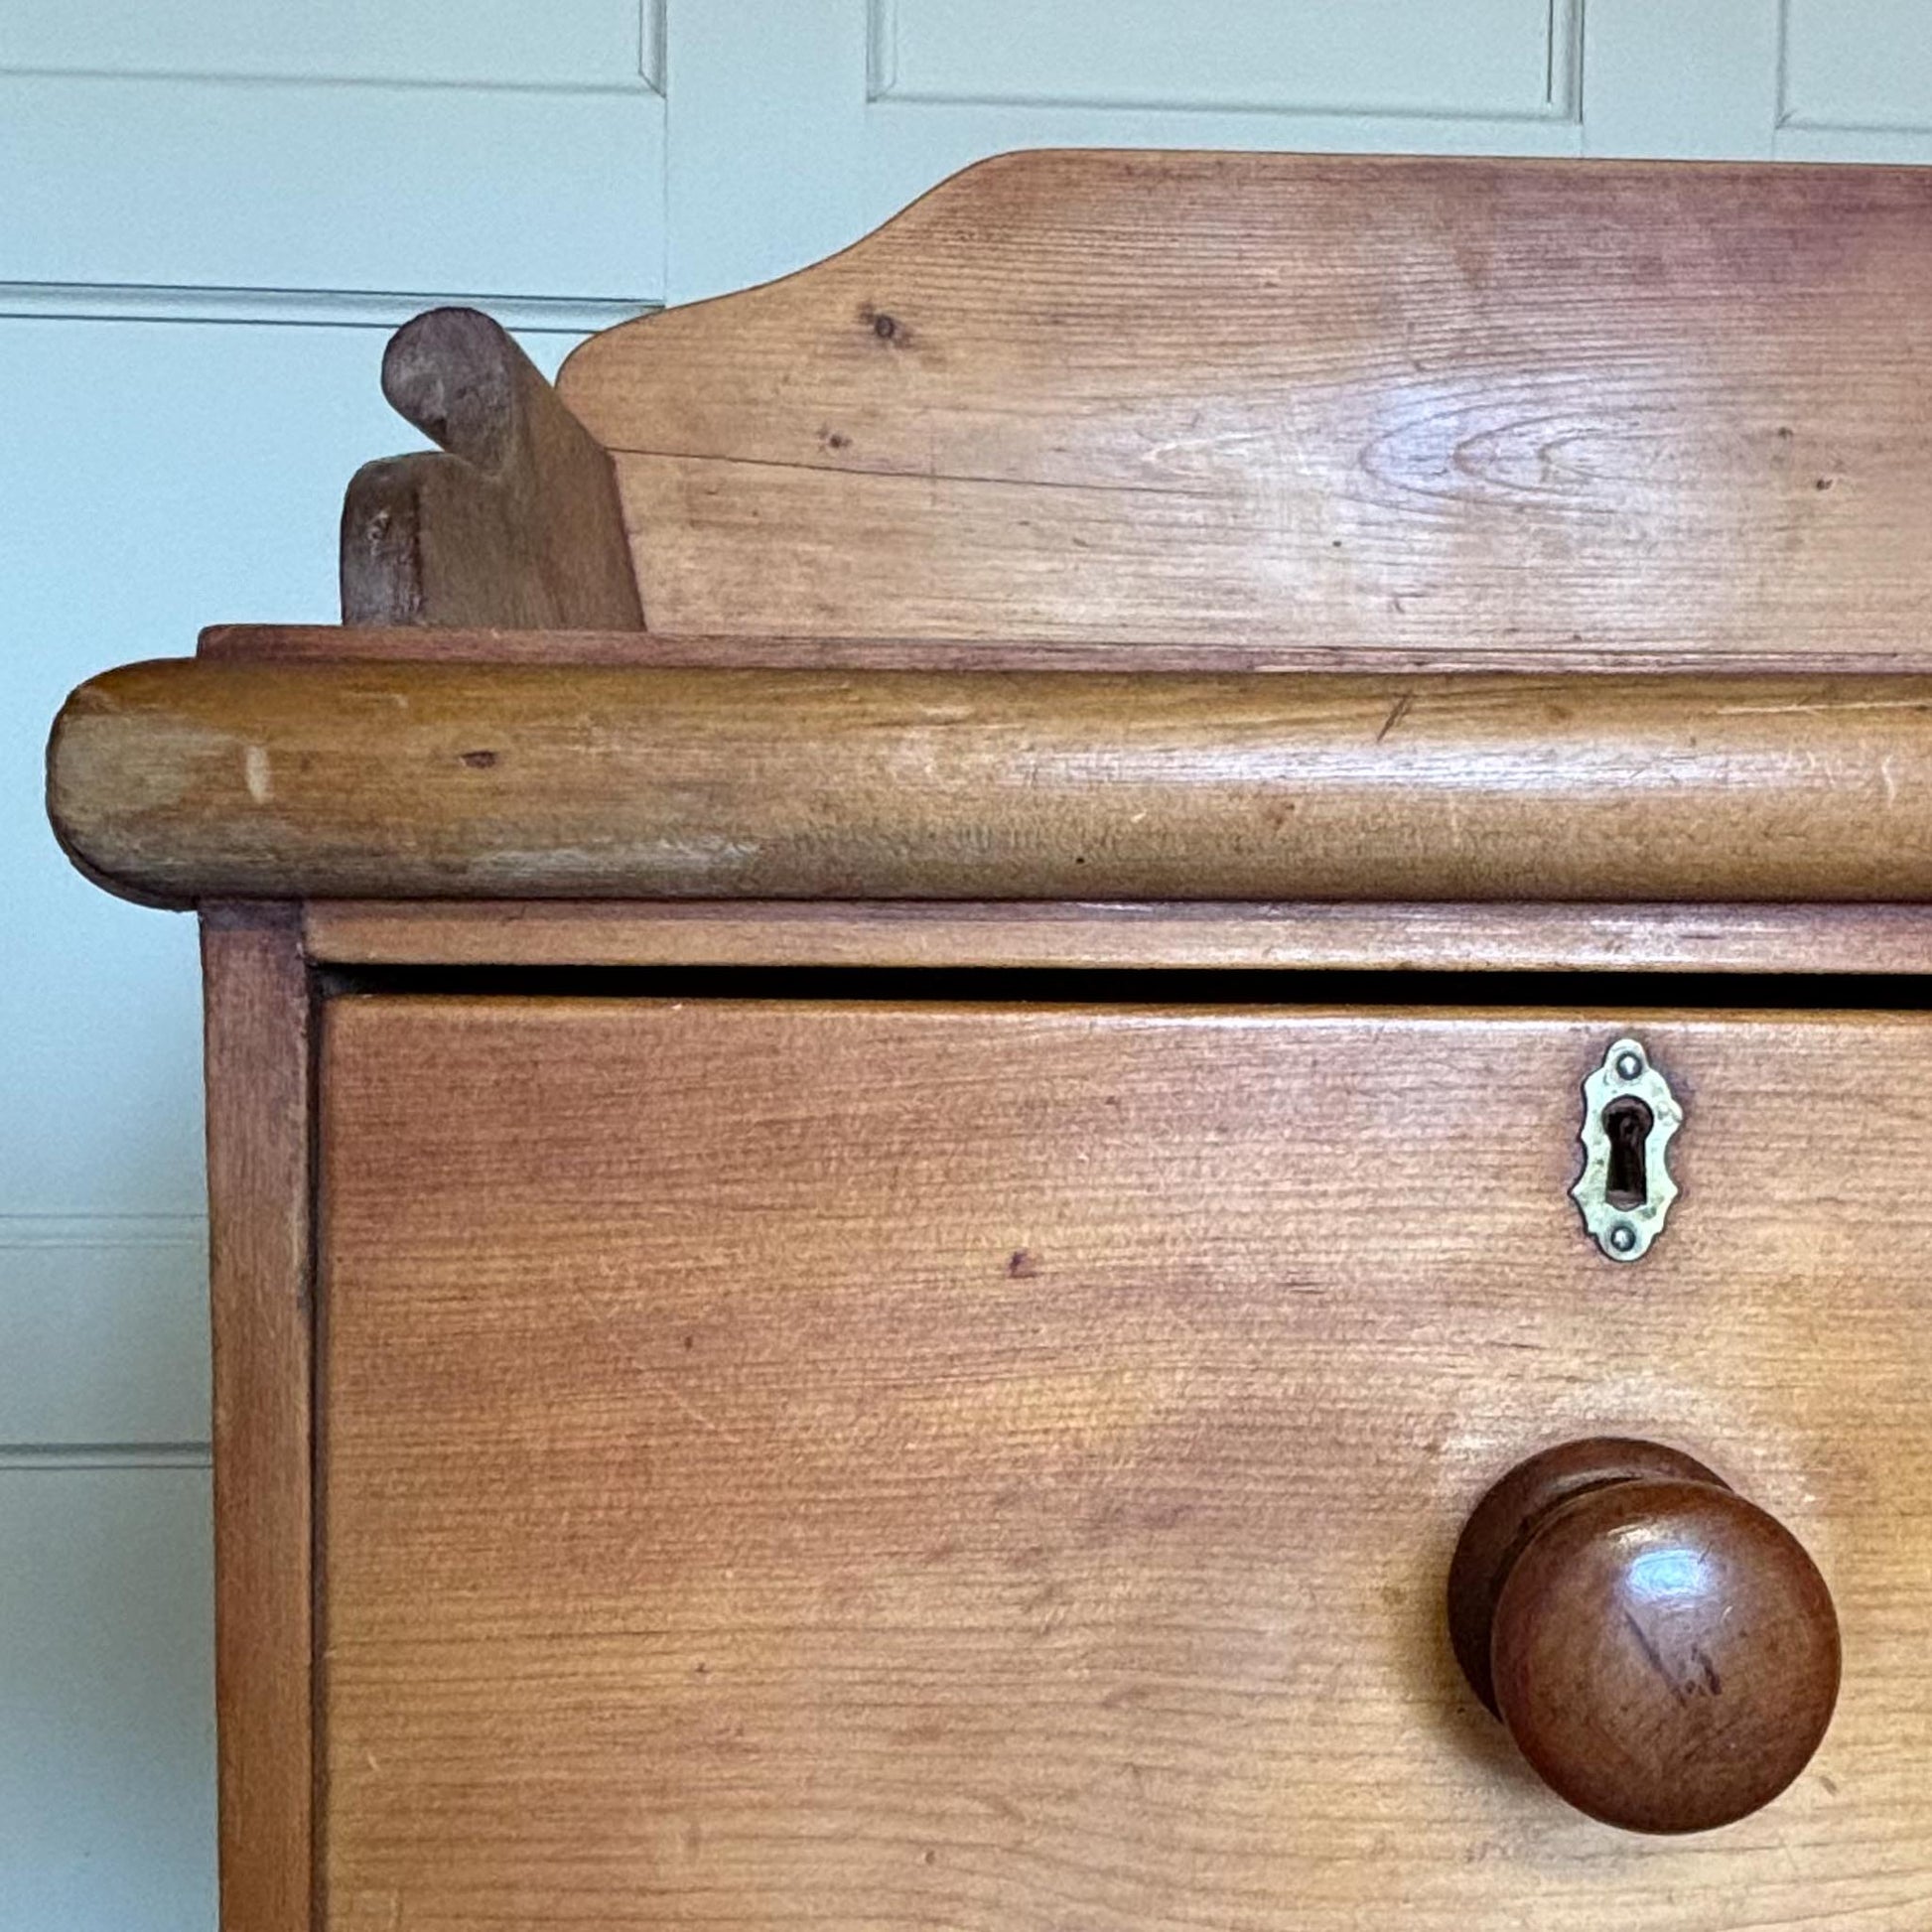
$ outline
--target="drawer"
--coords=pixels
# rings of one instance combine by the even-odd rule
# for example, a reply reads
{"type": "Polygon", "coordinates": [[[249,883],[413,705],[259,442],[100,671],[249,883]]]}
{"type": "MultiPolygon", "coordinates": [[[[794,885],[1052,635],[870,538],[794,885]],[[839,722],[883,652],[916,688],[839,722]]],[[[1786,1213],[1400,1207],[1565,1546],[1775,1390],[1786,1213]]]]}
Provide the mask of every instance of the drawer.
{"type": "Polygon", "coordinates": [[[1916,1016],[665,1001],[358,995],[330,1003],[322,1052],[319,1498],[323,1922],[332,1927],[1159,1927],[1724,1932],[1772,1923],[1919,1927],[1932,1907],[1932,1345],[1920,1313],[1932,1234],[1932,1024],[1916,1016]],[[1719,1834],[1658,1840],[1617,1834],[1559,1803],[1465,1687],[1447,1638],[1443,1585],[1460,1528],[1485,1487],[1534,1449],[1599,1434],[1652,1437],[1698,1455],[1792,1528],[1830,1581],[1844,1634],[1844,1693],[1823,1749],[1775,1805],[1719,1834]],[[1623,1032],[1640,1035],[1686,1110],[1670,1161],[1683,1190],[1663,1236],[1633,1267],[1600,1256],[1572,1203],[1584,1080],[1623,1032]]]}

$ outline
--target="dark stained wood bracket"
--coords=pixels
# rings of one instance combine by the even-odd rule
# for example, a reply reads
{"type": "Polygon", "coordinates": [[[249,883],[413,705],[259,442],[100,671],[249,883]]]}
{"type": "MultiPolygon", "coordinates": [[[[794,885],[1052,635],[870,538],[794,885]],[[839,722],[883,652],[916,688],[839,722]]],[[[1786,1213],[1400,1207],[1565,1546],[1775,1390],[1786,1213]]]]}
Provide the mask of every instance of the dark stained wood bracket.
{"type": "Polygon", "coordinates": [[[392,407],[446,451],[401,456],[364,465],[347,487],[341,530],[341,595],[347,624],[643,627],[643,621],[611,461],[506,332],[479,311],[448,307],[423,314],[395,334],[385,350],[381,385],[392,407]]]}

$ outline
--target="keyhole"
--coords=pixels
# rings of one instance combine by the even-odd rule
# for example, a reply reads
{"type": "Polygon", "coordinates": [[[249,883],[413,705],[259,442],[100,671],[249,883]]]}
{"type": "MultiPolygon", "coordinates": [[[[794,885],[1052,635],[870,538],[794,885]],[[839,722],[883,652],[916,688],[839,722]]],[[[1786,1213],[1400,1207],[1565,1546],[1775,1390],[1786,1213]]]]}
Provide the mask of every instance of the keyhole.
{"type": "Polygon", "coordinates": [[[1603,1125],[1608,1144],[1609,1156],[1604,1197],[1611,1206],[1626,1211],[1643,1206],[1648,1198],[1646,1146],[1654,1124],[1653,1112],[1642,1100],[1624,1095],[1604,1106],[1603,1125]]]}

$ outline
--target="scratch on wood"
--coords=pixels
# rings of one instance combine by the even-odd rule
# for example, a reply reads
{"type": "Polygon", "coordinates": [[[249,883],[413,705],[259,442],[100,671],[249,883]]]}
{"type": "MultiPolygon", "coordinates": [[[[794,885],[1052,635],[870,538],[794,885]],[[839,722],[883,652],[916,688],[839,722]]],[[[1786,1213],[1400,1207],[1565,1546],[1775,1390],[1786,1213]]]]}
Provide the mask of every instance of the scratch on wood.
{"type": "Polygon", "coordinates": [[[1648,1665],[1675,1698],[1682,1698],[1682,1689],[1667,1667],[1662,1656],[1636,1617],[1626,1612],[1624,1620],[1648,1665]]]}
{"type": "MultiPolygon", "coordinates": [[[[655,1387],[681,1413],[701,1428],[735,1447],[746,1448],[743,1439],[712,1417],[677,1386],[674,1374],[651,1363],[636,1361],[633,1356],[630,1365],[643,1381],[655,1387]]],[[[579,1290],[573,1299],[591,1319],[616,1341],[621,1340],[621,1331],[609,1312],[589,1293],[579,1290]]]]}
{"type": "Polygon", "coordinates": [[[1214,492],[1175,484],[1155,484],[1104,478],[1072,479],[1032,476],[1005,476],[948,470],[939,464],[937,437],[929,437],[925,459],[911,470],[886,462],[825,464],[738,454],[710,455],[626,445],[611,446],[612,458],[713,465],[745,469],[789,471],[827,479],[874,478],[886,483],[924,484],[935,501],[937,484],[1069,492],[1103,497],[1116,495],[1178,498],[1211,498],[1214,492]]]}
{"type": "Polygon", "coordinates": [[[1405,692],[1396,699],[1375,737],[1375,743],[1382,743],[1407,714],[1413,703],[1413,694],[1405,692]]]}

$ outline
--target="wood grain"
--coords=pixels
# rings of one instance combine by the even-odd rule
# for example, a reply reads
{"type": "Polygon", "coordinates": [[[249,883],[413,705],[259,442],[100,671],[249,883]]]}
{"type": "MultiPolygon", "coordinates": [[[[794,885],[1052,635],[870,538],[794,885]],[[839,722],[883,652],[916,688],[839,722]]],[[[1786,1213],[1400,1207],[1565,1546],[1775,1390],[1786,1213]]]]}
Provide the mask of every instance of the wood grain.
{"type": "Polygon", "coordinates": [[[312,958],[344,965],[573,966],[794,966],[1497,971],[1618,971],[1922,975],[1932,964],[1932,905],[1268,904],[977,903],[430,901],[322,900],[304,907],[304,945],[312,958]]]}
{"type": "Polygon", "coordinates": [[[187,659],[130,666],[83,684],[64,708],[49,751],[49,810],[68,847],[99,876],[162,897],[641,897],[1919,901],[1932,897],[1932,679],[1268,677],[1082,673],[750,672],[407,662],[252,664],[187,659]]]}
{"type": "Polygon", "coordinates": [[[312,1923],[312,1399],[310,989],[297,920],[288,908],[217,906],[203,919],[211,1297],[221,1932],[300,1932],[312,1923]]]}
{"type": "Polygon", "coordinates": [[[1038,151],[1000,157],[958,175],[855,247],[784,281],[622,325],[577,349],[558,380],[563,397],[615,456],[645,606],[654,631],[1222,645],[1286,636],[1454,654],[1488,648],[1897,650],[1925,663],[1932,513],[1932,176],[1875,168],[1038,151]]]}
{"type": "Polygon", "coordinates": [[[1287,632],[1238,642],[1154,644],[1124,638],[1105,643],[1025,641],[1019,632],[961,640],[880,637],[822,638],[793,634],[731,636],[662,635],[640,630],[552,629],[524,630],[454,625],[429,629],[404,625],[213,624],[199,633],[198,656],[248,661],[375,659],[745,669],[1099,671],[1315,673],[1703,673],[1755,675],[1893,674],[1923,669],[1924,657],[1909,648],[1876,649],[1849,637],[1831,649],[1781,648],[1773,637],[1724,648],[1686,636],[1664,646],[1607,649],[1579,642],[1545,646],[1466,638],[1424,649],[1369,638],[1340,646],[1287,632]]]}
{"type": "Polygon", "coordinates": [[[1932,1239],[1931,1025],[1920,1016],[1256,1012],[362,998],[331,1005],[326,1049],[328,1847],[331,1927],[931,1927],[1350,1932],[1399,1920],[1410,1932],[1714,1932],[1798,1923],[1915,1932],[1932,1889],[1932,1527],[1923,1258],[1932,1239]],[[1442,1585],[1464,1516],[1491,1481],[1532,1449],[1591,1434],[1651,1435],[1717,1465],[1817,1557],[1843,1616],[1847,1673],[1838,1719],[1811,1770],[1769,1810],[1717,1837],[1671,1844],[1623,1839],[1568,1811],[1533,1779],[1463,1684],[1446,1637],[1442,1585]],[[1687,1101],[1679,1214],[1645,1263],[1622,1271],[1598,1258],[1569,1203],[1581,1079],[1616,1034],[1634,1028],[1687,1101]]]}
{"type": "Polygon", "coordinates": [[[366,464],[347,488],[341,528],[341,595],[345,623],[395,625],[577,625],[641,628],[642,621],[610,461],[505,330],[474,309],[446,308],[420,315],[392,337],[382,362],[382,390],[394,408],[448,454],[415,454],[366,464]]]}

